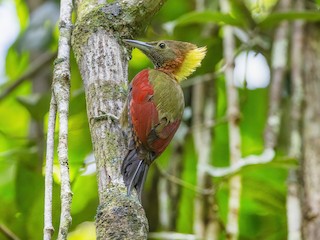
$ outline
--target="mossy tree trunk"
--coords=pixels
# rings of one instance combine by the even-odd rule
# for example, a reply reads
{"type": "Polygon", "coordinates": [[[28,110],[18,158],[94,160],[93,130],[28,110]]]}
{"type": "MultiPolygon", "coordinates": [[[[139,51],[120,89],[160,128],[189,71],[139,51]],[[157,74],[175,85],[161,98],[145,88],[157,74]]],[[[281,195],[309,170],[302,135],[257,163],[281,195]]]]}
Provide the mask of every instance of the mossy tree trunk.
{"type": "Polygon", "coordinates": [[[148,223],[143,209],[135,194],[131,197],[126,196],[126,190],[120,171],[121,164],[127,150],[127,140],[117,121],[110,119],[98,120],[94,117],[107,113],[119,116],[126,98],[128,61],[130,55],[120,39],[127,38],[134,38],[145,29],[148,21],[162,6],[165,0],[119,0],[109,4],[101,1],[83,0],[77,0],[77,19],[73,33],[72,45],[84,84],[87,107],[87,113],[89,121],[94,153],[96,159],[99,197],[99,205],[96,217],[97,239],[147,239],[148,223]]]}

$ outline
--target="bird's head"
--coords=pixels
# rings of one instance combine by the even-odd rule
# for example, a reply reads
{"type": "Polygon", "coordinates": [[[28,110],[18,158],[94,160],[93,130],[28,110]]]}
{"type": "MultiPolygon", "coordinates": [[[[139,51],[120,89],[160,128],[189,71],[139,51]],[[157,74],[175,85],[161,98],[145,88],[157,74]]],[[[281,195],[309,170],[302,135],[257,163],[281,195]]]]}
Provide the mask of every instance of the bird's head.
{"type": "Polygon", "coordinates": [[[135,40],[131,40],[125,39],[124,41],[128,44],[141,50],[153,63],[156,69],[160,70],[174,77],[178,81],[186,79],[195,69],[201,65],[201,62],[204,57],[206,53],[206,47],[202,47],[198,48],[196,45],[186,42],[175,41],[169,40],[165,40],[153,42],[143,42],[135,40]]]}

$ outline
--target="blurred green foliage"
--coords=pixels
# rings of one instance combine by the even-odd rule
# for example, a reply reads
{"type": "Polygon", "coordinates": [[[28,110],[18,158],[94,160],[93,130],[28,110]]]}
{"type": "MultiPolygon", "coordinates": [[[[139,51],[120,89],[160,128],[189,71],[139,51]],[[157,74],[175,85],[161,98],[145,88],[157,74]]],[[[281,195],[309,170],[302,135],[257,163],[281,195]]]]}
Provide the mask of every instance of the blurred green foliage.
{"type": "MultiPolygon", "coordinates": [[[[50,89],[43,93],[33,93],[31,81],[26,81],[0,102],[0,224],[5,226],[21,239],[42,239],[44,189],[43,162],[37,160],[40,146],[35,139],[30,137],[30,121],[45,122],[43,129],[45,137],[50,93],[50,89]]],[[[252,38],[259,37],[271,45],[274,28],[282,20],[293,20],[300,18],[311,21],[319,21],[320,15],[314,12],[302,12],[275,13],[274,7],[277,1],[256,1],[260,4],[231,0],[232,10],[228,15],[218,11],[218,1],[207,1],[207,9],[203,12],[195,12],[195,1],[176,0],[167,2],[153,20],[150,26],[140,39],[149,41],[159,39],[173,39],[192,42],[200,46],[207,45],[208,53],[201,67],[195,74],[199,75],[213,72],[220,69],[223,59],[221,26],[228,24],[238,27],[252,38]]],[[[240,172],[243,182],[240,217],[240,239],[285,239],[287,230],[285,202],[286,198],[286,181],[288,169],[296,166],[294,161],[280,160],[272,163],[248,167],[240,172]]],[[[74,57],[71,61],[72,77],[71,81],[72,91],[70,107],[69,152],[73,197],[72,210],[73,222],[71,228],[70,239],[95,239],[93,222],[98,203],[96,178],[94,173],[84,175],[86,167],[85,160],[92,152],[92,148],[86,113],[84,92],[79,72],[74,57]]],[[[267,113],[269,88],[263,89],[238,89],[240,94],[242,151],[243,156],[262,153],[263,149],[263,135],[267,113]]],[[[32,64],[31,56],[34,50],[24,47],[23,36],[31,30],[28,6],[23,0],[15,0],[16,8],[21,30],[19,37],[9,50],[6,59],[6,73],[9,80],[0,87],[1,91],[26,71],[32,64]]],[[[213,166],[229,166],[228,126],[225,122],[209,129],[213,137],[211,154],[213,166]]],[[[193,206],[196,193],[190,189],[182,187],[178,206],[175,232],[193,233],[193,206]]],[[[183,166],[179,175],[184,182],[195,185],[196,179],[197,156],[195,152],[192,133],[189,129],[182,145],[181,157],[183,166]]],[[[216,196],[218,215],[222,225],[226,223],[228,194],[228,181],[224,178],[212,179],[216,188],[216,196]]],[[[215,114],[212,118],[219,119],[225,117],[227,107],[224,77],[220,75],[214,79],[215,93],[215,114]]],[[[43,37],[45,45],[37,46],[43,51],[55,51],[57,47],[57,31],[56,22],[37,25],[45,30],[39,38],[43,37]]],[[[55,158],[54,179],[54,228],[58,230],[60,202],[60,179],[58,170],[59,166],[55,158]]],[[[132,79],[137,72],[146,67],[152,67],[149,61],[141,52],[134,50],[129,70],[129,79],[132,79]]],[[[153,197],[152,202],[158,201],[151,192],[160,175],[153,165],[145,189],[145,206],[150,202],[147,196],[153,197]]],[[[150,228],[159,231],[164,230],[153,217],[158,215],[159,208],[149,206],[146,213],[150,221],[150,228]]],[[[162,168],[166,168],[176,148],[171,146],[157,161],[162,168]]],[[[260,51],[262,46],[244,43],[237,38],[237,48],[260,51]]],[[[186,104],[190,108],[192,100],[191,87],[184,88],[186,104]]],[[[270,63],[270,47],[263,50],[270,63]]],[[[191,127],[190,119],[185,121],[185,126],[191,127]]],[[[279,152],[277,158],[285,157],[285,153],[279,152]]],[[[0,239],[6,239],[1,232],[0,239]]],[[[48,16],[53,22],[54,16],[48,16]]],[[[52,79],[42,79],[50,82],[52,79]]]]}

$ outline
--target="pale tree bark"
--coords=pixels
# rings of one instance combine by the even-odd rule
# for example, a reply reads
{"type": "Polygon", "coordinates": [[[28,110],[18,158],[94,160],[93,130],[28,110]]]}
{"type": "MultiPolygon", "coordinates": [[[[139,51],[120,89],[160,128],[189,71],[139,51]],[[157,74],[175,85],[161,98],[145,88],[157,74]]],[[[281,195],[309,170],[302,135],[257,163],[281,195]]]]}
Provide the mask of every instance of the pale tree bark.
{"type": "Polygon", "coordinates": [[[54,138],[56,115],[58,111],[59,117],[59,130],[58,153],[58,158],[60,166],[61,189],[60,193],[61,201],[60,226],[59,225],[58,239],[67,239],[68,230],[72,220],[71,215],[71,206],[72,196],[69,171],[68,148],[68,123],[69,109],[70,87],[70,45],[72,24],[71,20],[71,16],[73,8],[72,0],[62,0],[60,5],[59,36],[57,59],[55,61],[53,74],[52,95],[50,105],[47,141],[46,170],[45,187],[44,238],[46,240],[51,240],[54,230],[52,222],[52,197],[54,145],[54,138]]]}
{"type": "MultiPolygon", "coordinates": [[[[231,166],[237,164],[241,161],[241,139],[239,123],[240,113],[239,106],[239,102],[238,91],[233,81],[234,67],[234,61],[235,41],[232,27],[228,26],[223,26],[223,48],[224,56],[226,64],[225,75],[227,98],[228,105],[227,108],[227,112],[229,119],[229,123],[228,127],[229,131],[229,141],[230,163],[231,166]]],[[[226,228],[227,234],[227,239],[237,239],[239,234],[239,227],[238,220],[239,222],[240,201],[242,184],[240,175],[235,175],[230,178],[229,183],[229,193],[228,212],[226,228]]],[[[230,9],[229,3],[228,1],[220,0],[220,4],[222,12],[229,13],[230,9]]]]}
{"type": "Polygon", "coordinates": [[[112,117],[98,120],[97,117],[105,113],[110,115],[119,116],[126,98],[127,84],[127,74],[129,54],[122,43],[120,38],[132,38],[143,31],[151,18],[160,8],[166,0],[121,0],[108,4],[99,4],[99,1],[77,0],[77,19],[73,33],[73,48],[79,67],[84,84],[87,107],[87,113],[90,124],[90,128],[97,168],[99,200],[99,205],[96,217],[97,239],[147,239],[148,223],[143,209],[135,193],[131,197],[127,196],[120,169],[122,161],[126,153],[127,145],[126,137],[121,128],[118,121],[112,117]]]}
{"type": "MultiPolygon", "coordinates": [[[[267,121],[265,128],[264,141],[265,149],[275,150],[276,146],[277,146],[282,114],[280,106],[281,105],[283,86],[287,69],[288,50],[289,42],[288,34],[289,30],[289,21],[282,21],[275,31],[272,49],[272,70],[271,83],[269,93],[269,105],[267,121]]],[[[300,220],[291,218],[293,217],[297,217],[299,212],[299,202],[297,202],[297,190],[295,186],[294,171],[292,170],[287,182],[289,182],[287,198],[287,209],[288,231],[288,239],[294,240],[295,239],[299,239],[299,229],[296,233],[297,228],[296,226],[300,220]]],[[[281,0],[279,2],[278,11],[288,11],[291,7],[291,0],[281,0]]],[[[300,120],[293,117],[294,121],[291,134],[296,134],[297,128],[295,128],[299,121],[300,120]]],[[[300,80],[296,78],[294,81],[294,97],[297,97],[299,93],[295,83],[300,80]]],[[[294,154],[291,148],[288,154],[294,154]]],[[[291,147],[295,147],[299,146],[292,146],[296,143],[291,142],[291,147]]],[[[298,47],[292,51],[298,51],[298,47]]],[[[292,74],[296,77],[296,72],[292,74]]],[[[292,105],[295,107],[300,107],[296,105],[292,105]]],[[[299,61],[299,58],[294,60],[299,61]]],[[[293,115],[294,111],[292,111],[293,115]]]]}
{"type": "Polygon", "coordinates": [[[320,239],[320,167],[320,97],[320,57],[320,44],[319,39],[320,35],[319,28],[319,24],[308,24],[306,28],[306,41],[304,44],[305,59],[302,67],[304,70],[304,90],[303,127],[303,132],[302,136],[303,140],[302,167],[302,173],[303,183],[302,190],[304,194],[302,203],[303,209],[303,239],[320,239]]]}
{"type": "Polygon", "coordinates": [[[47,140],[46,147],[47,151],[46,153],[45,186],[44,219],[44,235],[43,240],[51,240],[54,230],[52,219],[52,203],[53,195],[52,197],[53,189],[53,173],[54,151],[54,142],[55,136],[54,138],[56,118],[57,108],[56,102],[53,95],[50,104],[48,124],[47,140]]]}
{"type": "Polygon", "coordinates": [[[51,239],[54,230],[52,223],[52,182],[54,137],[56,112],[59,114],[59,130],[58,153],[58,158],[60,166],[61,190],[60,196],[61,200],[60,227],[59,225],[58,239],[67,239],[68,230],[72,220],[71,215],[71,206],[72,196],[69,171],[68,148],[68,123],[69,109],[70,87],[70,51],[71,31],[72,27],[71,16],[73,8],[72,0],[62,0],[60,7],[59,34],[58,52],[54,67],[52,89],[52,96],[50,105],[48,131],[47,148],[46,175],[45,184],[45,208],[44,239],[51,239]]]}
{"type": "MultiPolygon", "coordinates": [[[[289,25],[288,21],[284,21],[276,28],[274,36],[272,50],[272,69],[271,84],[269,92],[269,105],[267,121],[265,129],[264,139],[265,149],[274,149],[277,144],[280,126],[281,120],[281,110],[280,108],[282,89],[285,75],[287,68],[288,38],[289,25]]],[[[290,10],[291,0],[280,0],[279,3],[279,11],[285,11],[290,10]]]]}
{"type": "MultiPolygon", "coordinates": [[[[202,123],[212,120],[214,109],[213,92],[208,93],[204,90],[208,89],[208,84],[200,83],[193,86],[193,98],[192,102],[193,116],[193,132],[195,148],[198,157],[197,170],[197,188],[201,189],[212,188],[212,181],[204,166],[210,165],[211,158],[210,157],[212,139],[211,132],[205,124],[202,123]]],[[[214,194],[210,195],[197,194],[194,203],[194,226],[193,226],[195,234],[198,238],[205,239],[217,239],[219,232],[219,224],[216,218],[214,209],[215,207],[214,194]]]]}
{"type": "MultiPolygon", "coordinates": [[[[213,186],[211,177],[207,172],[205,167],[203,167],[211,164],[211,157],[212,135],[210,128],[204,124],[213,120],[215,108],[214,99],[214,89],[212,88],[213,82],[213,73],[211,76],[210,82],[206,82],[200,81],[193,85],[192,92],[192,121],[192,130],[196,154],[197,154],[197,168],[196,177],[197,181],[196,185],[198,189],[205,189],[209,188],[213,190],[213,186]]],[[[194,221],[193,226],[194,232],[197,238],[211,240],[218,239],[220,229],[220,225],[217,219],[217,215],[215,197],[214,191],[212,195],[197,194],[194,201],[194,221]]],[[[196,11],[205,11],[205,0],[196,0],[196,11]]],[[[202,35],[206,35],[206,28],[202,34],[202,35]]]]}
{"type": "MultiPolygon", "coordinates": [[[[303,93],[303,87],[302,64],[304,61],[304,56],[303,52],[304,46],[304,21],[300,20],[293,22],[291,52],[291,73],[292,91],[290,115],[291,117],[290,141],[289,156],[295,158],[301,163],[302,149],[301,124],[302,115],[303,93]]],[[[299,240],[302,238],[301,231],[301,223],[302,219],[301,206],[299,194],[299,183],[296,169],[289,170],[287,200],[286,202],[287,212],[288,240],[299,240]]],[[[299,11],[304,10],[304,1],[295,1],[295,9],[299,11]]]]}

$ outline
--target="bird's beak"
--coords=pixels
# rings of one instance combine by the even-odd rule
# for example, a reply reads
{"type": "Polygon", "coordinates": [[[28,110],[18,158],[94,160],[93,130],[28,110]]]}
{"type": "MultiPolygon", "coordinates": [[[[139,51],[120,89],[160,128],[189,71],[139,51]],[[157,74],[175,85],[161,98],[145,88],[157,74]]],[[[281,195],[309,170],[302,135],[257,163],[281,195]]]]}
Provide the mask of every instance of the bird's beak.
{"type": "Polygon", "coordinates": [[[155,47],[147,43],[141,41],[126,39],[122,40],[131,46],[134,47],[135,47],[139,49],[144,52],[150,52],[151,49],[155,47]]]}

